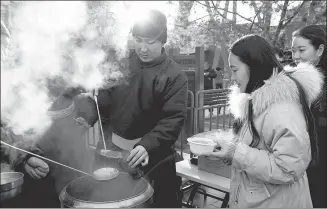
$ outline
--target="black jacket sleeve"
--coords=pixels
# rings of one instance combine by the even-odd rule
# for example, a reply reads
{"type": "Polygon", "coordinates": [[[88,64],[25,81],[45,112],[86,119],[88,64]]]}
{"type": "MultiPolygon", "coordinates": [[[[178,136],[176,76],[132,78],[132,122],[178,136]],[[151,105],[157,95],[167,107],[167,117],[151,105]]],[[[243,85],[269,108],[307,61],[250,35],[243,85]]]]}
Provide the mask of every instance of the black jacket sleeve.
{"type": "Polygon", "coordinates": [[[174,78],[170,78],[166,83],[163,88],[163,97],[162,116],[154,128],[141,139],[142,140],[133,147],[135,147],[139,145],[143,146],[149,154],[154,150],[158,148],[171,147],[175,142],[178,138],[184,124],[184,121],[186,117],[187,105],[187,77],[181,73],[174,78]]]}
{"type": "MultiPolygon", "coordinates": [[[[31,139],[24,139],[23,136],[17,135],[16,135],[10,130],[1,127],[1,141],[6,142],[6,143],[16,147],[36,154],[41,155],[43,154],[41,150],[37,148],[35,144],[35,140],[31,139]]],[[[1,144],[1,161],[5,162],[5,163],[9,164],[12,170],[15,170],[19,165],[30,157],[30,155],[26,153],[12,148],[3,144],[1,144]]]]}

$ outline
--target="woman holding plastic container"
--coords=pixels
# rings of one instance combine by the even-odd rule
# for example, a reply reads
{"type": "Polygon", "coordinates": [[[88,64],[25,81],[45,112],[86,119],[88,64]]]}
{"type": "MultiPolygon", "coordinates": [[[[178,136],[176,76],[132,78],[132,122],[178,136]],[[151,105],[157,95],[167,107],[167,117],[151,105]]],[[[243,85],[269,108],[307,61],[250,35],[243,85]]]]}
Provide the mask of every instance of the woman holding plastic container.
{"type": "Polygon", "coordinates": [[[229,206],[233,208],[251,208],[256,207],[279,208],[290,207],[295,208],[312,207],[306,170],[310,163],[315,164],[317,160],[317,154],[318,150],[315,136],[313,118],[309,108],[310,104],[317,98],[320,93],[323,81],[322,76],[313,65],[305,64],[299,65],[295,68],[284,69],[275,57],[273,49],[265,39],[257,35],[248,35],[238,40],[232,45],[229,57],[229,64],[232,71],[232,75],[236,84],[230,96],[230,104],[231,110],[235,117],[235,122],[233,127],[234,135],[233,141],[225,138],[215,138],[216,149],[207,155],[221,158],[232,165],[230,196],[229,206]]]}

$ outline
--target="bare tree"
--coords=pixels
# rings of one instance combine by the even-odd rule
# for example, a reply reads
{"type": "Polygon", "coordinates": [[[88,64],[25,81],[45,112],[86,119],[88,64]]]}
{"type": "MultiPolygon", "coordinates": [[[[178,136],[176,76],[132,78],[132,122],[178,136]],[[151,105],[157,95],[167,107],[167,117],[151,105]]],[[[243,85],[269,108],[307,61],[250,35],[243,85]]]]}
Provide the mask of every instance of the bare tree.
{"type": "Polygon", "coordinates": [[[257,14],[256,17],[258,20],[258,24],[261,25],[262,25],[261,10],[262,7],[258,7],[255,1],[253,0],[252,0],[250,4],[250,6],[251,6],[253,7],[256,14],[257,14]]]}
{"type": "Polygon", "coordinates": [[[283,19],[284,21],[287,10],[289,2],[289,0],[285,0],[284,3],[280,18],[280,19],[275,35],[273,43],[274,47],[275,46],[278,39],[279,35],[281,31],[284,26],[283,23],[283,19]]]}
{"type": "Polygon", "coordinates": [[[191,10],[194,4],[194,1],[179,1],[178,12],[175,21],[179,26],[182,26],[186,28],[189,24],[188,19],[190,15],[191,10]]]}
{"type": "Polygon", "coordinates": [[[233,0],[233,26],[237,25],[236,24],[236,19],[237,15],[236,17],[237,9],[237,1],[235,0],[233,0]]]}
{"type": "Polygon", "coordinates": [[[264,11],[263,15],[264,13],[263,24],[263,31],[262,33],[263,37],[268,38],[269,38],[269,32],[271,23],[271,19],[273,10],[272,8],[273,2],[271,1],[265,1],[264,3],[263,1],[264,7],[264,11]]]}
{"type": "Polygon", "coordinates": [[[225,1],[224,11],[223,16],[224,20],[228,19],[227,18],[227,15],[229,7],[229,1],[225,1]]]}
{"type": "MultiPolygon", "coordinates": [[[[239,2],[233,0],[233,6],[231,10],[229,10],[230,1],[226,1],[222,6],[220,1],[207,0],[205,1],[191,1],[197,5],[203,5],[208,14],[190,22],[185,20],[186,24],[180,24],[185,30],[183,31],[184,35],[190,29],[194,31],[198,34],[202,34],[200,38],[207,37],[206,40],[222,43],[227,45],[242,36],[251,33],[261,34],[264,37],[273,45],[281,45],[282,49],[289,41],[289,34],[296,29],[307,24],[326,24],[326,1],[311,0],[291,1],[292,0],[276,1],[256,1],[252,0],[246,1],[242,1],[242,4],[247,4],[254,10],[255,15],[251,17],[246,16],[236,9],[239,2]],[[275,14],[279,14],[279,21],[276,26],[272,24],[272,19],[275,14]],[[241,24],[237,23],[236,19],[245,22],[241,24]],[[209,16],[209,21],[202,19],[209,16]],[[229,13],[232,14],[232,18],[227,17],[229,13]]],[[[189,8],[186,13],[189,15],[192,7],[187,7],[189,8]]],[[[199,38],[191,35],[192,40],[199,38]]],[[[190,2],[184,2],[185,5],[190,5],[190,2]]],[[[188,17],[186,14],[184,18],[188,17]]]]}

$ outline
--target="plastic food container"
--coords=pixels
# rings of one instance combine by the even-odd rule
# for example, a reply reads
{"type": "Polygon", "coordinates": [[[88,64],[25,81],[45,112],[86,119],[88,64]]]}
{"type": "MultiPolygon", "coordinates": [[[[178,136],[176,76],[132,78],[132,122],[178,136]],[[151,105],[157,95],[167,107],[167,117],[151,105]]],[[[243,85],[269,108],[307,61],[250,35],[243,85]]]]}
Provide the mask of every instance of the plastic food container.
{"type": "Polygon", "coordinates": [[[214,143],[212,139],[206,138],[196,137],[192,137],[187,139],[189,143],[191,152],[196,155],[202,155],[209,152],[213,152],[216,144],[214,143]]]}

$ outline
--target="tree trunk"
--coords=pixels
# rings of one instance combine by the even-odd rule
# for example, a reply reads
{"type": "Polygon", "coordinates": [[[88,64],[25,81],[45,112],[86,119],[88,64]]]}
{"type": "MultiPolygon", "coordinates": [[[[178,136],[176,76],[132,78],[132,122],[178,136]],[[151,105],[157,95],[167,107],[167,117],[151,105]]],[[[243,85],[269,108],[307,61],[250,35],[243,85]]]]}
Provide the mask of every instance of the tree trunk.
{"type": "Polygon", "coordinates": [[[237,1],[235,0],[233,0],[233,24],[236,25],[236,19],[237,15],[236,17],[237,9],[237,1]]]}
{"type": "MultiPolygon", "coordinates": [[[[260,7],[259,9],[255,1],[253,0],[252,0],[250,4],[254,9],[256,14],[260,12],[260,7]]],[[[258,21],[258,25],[262,26],[262,21],[261,14],[258,14],[257,17],[258,21]]]]}
{"type": "Polygon", "coordinates": [[[301,17],[301,22],[299,24],[299,28],[303,27],[303,26],[307,25],[308,16],[308,12],[310,5],[309,6],[310,2],[311,1],[304,1],[304,5],[303,6],[300,10],[299,13],[299,17],[301,17]]]}
{"type": "Polygon", "coordinates": [[[210,5],[208,1],[205,1],[206,7],[206,9],[208,13],[210,20],[211,21],[215,21],[214,18],[213,12],[212,11],[210,7],[210,5]]]}
{"type": "Polygon", "coordinates": [[[175,32],[177,37],[176,37],[179,41],[182,48],[188,45],[189,43],[189,38],[186,34],[185,36],[185,31],[187,28],[189,24],[188,17],[189,19],[190,13],[190,12],[194,4],[194,1],[179,1],[178,10],[177,17],[176,15],[175,21],[174,34],[175,32]]]}
{"type": "Polygon", "coordinates": [[[289,0],[285,0],[284,3],[280,18],[280,19],[275,35],[273,43],[273,46],[275,46],[278,39],[279,35],[281,31],[285,26],[283,23],[285,21],[283,21],[285,18],[289,2],[289,0]]]}
{"type": "MultiPolygon", "coordinates": [[[[209,30],[214,29],[218,26],[218,24],[215,19],[214,16],[213,11],[211,9],[209,1],[205,1],[206,7],[206,9],[209,15],[210,20],[209,21],[209,26],[208,28],[209,30]]],[[[217,30],[213,30],[214,32],[213,37],[214,35],[214,42],[217,43],[218,43],[218,36],[219,38],[217,30]]]]}
{"type": "Polygon", "coordinates": [[[226,20],[229,7],[229,1],[225,1],[224,11],[223,16],[224,20],[223,18],[223,22],[228,22],[226,20]]]}
{"type": "Polygon", "coordinates": [[[271,1],[266,1],[262,3],[265,4],[264,10],[264,14],[263,31],[262,36],[267,39],[271,39],[269,37],[269,31],[271,23],[272,12],[273,12],[272,6],[273,2],[271,1]]]}
{"type": "Polygon", "coordinates": [[[307,24],[312,24],[314,22],[315,14],[315,6],[319,3],[317,2],[312,0],[309,7],[309,13],[307,19],[307,24]]]}
{"type": "MultiPolygon", "coordinates": [[[[229,78],[231,77],[231,73],[229,69],[228,62],[227,50],[228,48],[226,44],[228,39],[227,34],[223,31],[225,30],[219,30],[219,33],[216,33],[216,36],[219,36],[222,41],[219,42],[219,44],[217,40],[217,45],[220,45],[221,49],[221,56],[223,57],[224,63],[224,74],[229,78]]],[[[218,26],[217,20],[216,22],[214,19],[213,14],[211,10],[210,5],[208,1],[205,1],[206,3],[207,10],[209,14],[210,18],[211,22],[212,21],[218,26]]],[[[225,8],[224,13],[227,13],[226,10],[228,11],[228,5],[227,8],[225,3],[225,8]]],[[[223,21],[225,20],[224,18],[223,21]]]]}

